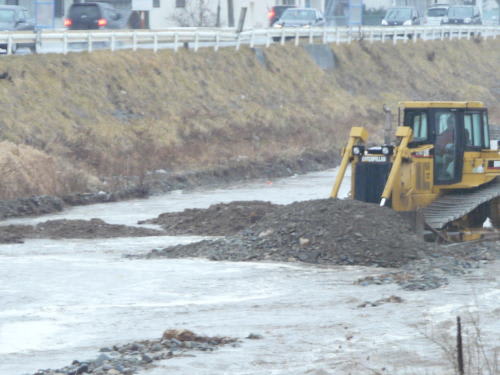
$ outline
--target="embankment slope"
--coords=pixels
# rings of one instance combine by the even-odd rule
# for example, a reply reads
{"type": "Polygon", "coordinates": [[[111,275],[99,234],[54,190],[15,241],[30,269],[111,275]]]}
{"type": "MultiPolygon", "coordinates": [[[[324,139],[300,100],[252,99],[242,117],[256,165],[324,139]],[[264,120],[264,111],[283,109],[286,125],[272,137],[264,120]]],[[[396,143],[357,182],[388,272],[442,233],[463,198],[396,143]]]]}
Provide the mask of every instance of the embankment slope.
{"type": "Polygon", "coordinates": [[[336,57],[336,69],[326,72],[315,64],[305,49],[292,46],[273,46],[263,51],[265,59],[260,61],[251,49],[243,48],[237,52],[233,49],[188,51],[135,52],[129,51],[4,57],[0,62],[0,100],[3,104],[0,122],[0,171],[4,177],[0,183],[0,199],[33,194],[59,194],[90,189],[98,185],[98,177],[117,175],[139,175],[150,169],[189,170],[231,165],[250,160],[263,161],[276,157],[295,157],[307,150],[330,150],[339,148],[352,125],[364,125],[376,134],[383,126],[384,117],[381,108],[384,103],[395,109],[399,100],[482,100],[489,106],[492,122],[500,124],[500,40],[477,41],[417,42],[397,45],[365,42],[331,46],[336,57]],[[42,157],[47,160],[41,169],[34,161],[42,157]],[[23,157],[27,154],[39,153],[40,157],[23,157]],[[35,182],[50,178],[50,183],[35,182]]]}

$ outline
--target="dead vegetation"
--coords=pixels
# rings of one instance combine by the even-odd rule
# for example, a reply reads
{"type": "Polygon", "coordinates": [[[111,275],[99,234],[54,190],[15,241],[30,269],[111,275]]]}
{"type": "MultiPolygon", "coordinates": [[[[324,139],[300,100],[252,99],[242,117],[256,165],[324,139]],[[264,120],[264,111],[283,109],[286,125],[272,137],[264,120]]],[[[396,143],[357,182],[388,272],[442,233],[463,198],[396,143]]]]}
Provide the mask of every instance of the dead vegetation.
{"type": "Polygon", "coordinates": [[[500,68],[500,40],[477,43],[467,41],[412,43],[402,45],[357,43],[333,46],[338,66],[334,72],[325,72],[315,65],[303,48],[274,46],[265,50],[266,64],[261,64],[249,48],[236,52],[231,48],[216,52],[206,49],[198,51],[128,52],[57,55],[21,56],[5,57],[0,63],[0,72],[9,79],[0,79],[0,99],[3,104],[0,132],[2,139],[38,153],[36,158],[21,158],[10,151],[9,158],[3,157],[0,168],[3,175],[9,175],[9,182],[1,181],[0,198],[42,193],[52,194],[89,189],[95,180],[87,176],[144,175],[145,171],[159,168],[174,170],[207,168],[235,163],[239,160],[265,160],[278,156],[295,156],[307,150],[323,150],[340,147],[351,125],[365,125],[374,132],[383,126],[382,104],[386,103],[394,109],[402,99],[484,100],[490,108],[492,122],[500,123],[500,68]]]}

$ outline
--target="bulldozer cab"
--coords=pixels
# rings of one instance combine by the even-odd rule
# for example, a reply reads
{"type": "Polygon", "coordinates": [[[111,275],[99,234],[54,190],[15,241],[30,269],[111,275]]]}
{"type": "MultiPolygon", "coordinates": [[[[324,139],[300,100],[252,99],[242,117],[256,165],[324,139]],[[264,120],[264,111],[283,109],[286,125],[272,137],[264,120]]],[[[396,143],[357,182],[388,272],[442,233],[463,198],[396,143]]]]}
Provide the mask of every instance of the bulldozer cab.
{"type": "Polygon", "coordinates": [[[402,102],[401,106],[403,111],[403,125],[412,128],[412,138],[407,146],[411,149],[425,145],[433,145],[430,154],[434,160],[433,172],[434,185],[450,185],[458,183],[462,180],[464,153],[489,149],[489,134],[487,110],[480,102],[402,102]]]}

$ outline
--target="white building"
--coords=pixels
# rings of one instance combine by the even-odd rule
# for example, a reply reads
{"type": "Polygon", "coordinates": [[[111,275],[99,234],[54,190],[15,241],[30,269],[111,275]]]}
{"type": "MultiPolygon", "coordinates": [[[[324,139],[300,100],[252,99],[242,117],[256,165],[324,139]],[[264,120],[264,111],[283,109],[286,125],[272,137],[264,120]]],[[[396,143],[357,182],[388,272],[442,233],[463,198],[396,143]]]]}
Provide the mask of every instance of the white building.
{"type": "Polygon", "coordinates": [[[152,6],[150,18],[150,24],[151,28],[159,28],[173,26],[196,26],[201,24],[205,26],[215,26],[218,18],[221,26],[225,27],[230,26],[237,26],[243,6],[247,9],[244,28],[258,28],[267,27],[269,24],[268,14],[272,6],[285,4],[294,5],[301,7],[314,7],[320,10],[324,9],[325,0],[224,0],[160,0],[155,2],[157,7],[152,6]],[[200,13],[200,3],[202,10],[200,13]]]}

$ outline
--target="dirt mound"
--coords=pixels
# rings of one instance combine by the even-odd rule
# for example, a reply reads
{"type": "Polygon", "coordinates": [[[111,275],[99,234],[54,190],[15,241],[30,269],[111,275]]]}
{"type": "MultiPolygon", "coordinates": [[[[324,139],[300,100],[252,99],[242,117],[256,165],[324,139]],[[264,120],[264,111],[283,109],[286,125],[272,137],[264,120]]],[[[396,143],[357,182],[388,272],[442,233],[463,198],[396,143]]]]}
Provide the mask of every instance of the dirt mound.
{"type": "Polygon", "coordinates": [[[207,209],[188,209],[178,213],[163,213],[156,218],[145,221],[140,221],[139,224],[159,224],[168,234],[177,235],[184,235],[189,234],[215,236],[222,236],[235,234],[260,220],[266,215],[276,210],[279,206],[269,202],[257,201],[236,201],[229,203],[223,203],[212,205],[207,209]]]}
{"type": "Polygon", "coordinates": [[[413,234],[410,227],[399,214],[387,208],[382,208],[376,205],[356,201],[324,199],[311,201],[299,202],[284,206],[276,207],[274,211],[263,216],[261,220],[234,236],[216,241],[204,241],[189,245],[172,247],[161,250],[154,250],[147,256],[186,257],[200,256],[215,260],[249,261],[258,260],[287,261],[301,261],[310,263],[327,264],[365,265],[387,267],[397,267],[424,256],[428,250],[428,245],[413,234]]]}
{"type": "Polygon", "coordinates": [[[88,220],[52,220],[37,224],[36,226],[24,225],[16,225],[0,226],[0,243],[19,243],[25,238],[48,238],[52,239],[75,238],[89,239],[98,238],[131,237],[156,236],[165,235],[163,231],[146,228],[133,227],[123,225],[109,224],[99,219],[95,219],[88,220]]]}

